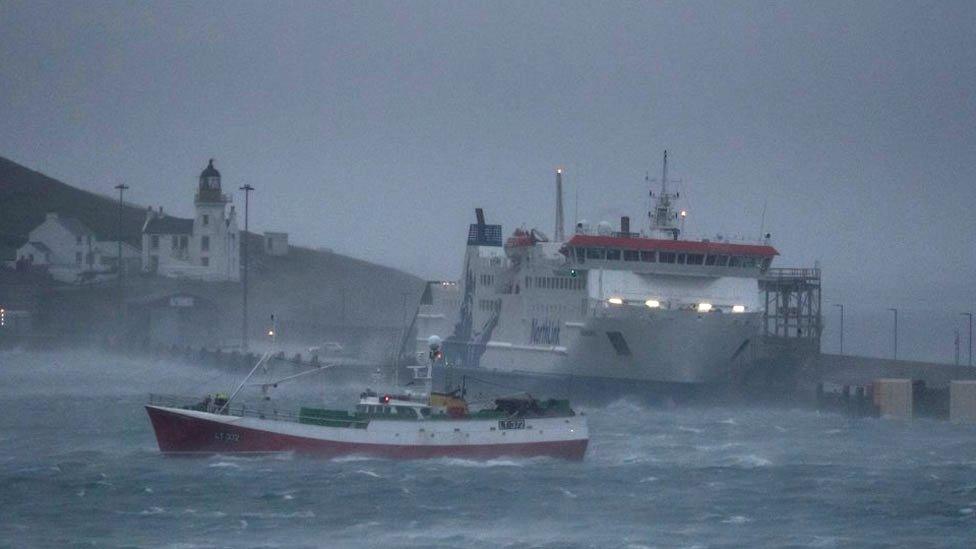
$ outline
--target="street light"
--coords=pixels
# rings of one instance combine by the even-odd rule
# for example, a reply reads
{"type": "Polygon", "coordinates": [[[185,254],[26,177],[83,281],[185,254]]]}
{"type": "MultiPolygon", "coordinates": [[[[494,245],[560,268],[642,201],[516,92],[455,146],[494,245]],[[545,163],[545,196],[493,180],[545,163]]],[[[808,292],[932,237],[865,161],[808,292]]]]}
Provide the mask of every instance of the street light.
{"type": "Polygon", "coordinates": [[[245,225],[243,237],[243,268],[242,301],[242,350],[248,351],[248,240],[249,218],[249,193],[255,189],[249,183],[239,188],[245,192],[245,225]]]}
{"type": "Polygon", "coordinates": [[[898,347],[897,343],[898,339],[898,312],[897,308],[889,308],[888,310],[894,312],[893,338],[893,359],[897,361],[897,351],[898,347]]]}
{"type": "Polygon", "coordinates": [[[844,353],[844,304],[834,304],[834,307],[838,307],[840,311],[840,352],[839,354],[843,355],[844,353]]]}
{"type": "Polygon", "coordinates": [[[124,306],[123,271],[122,240],[123,208],[124,210],[123,195],[124,191],[131,188],[122,182],[113,187],[119,191],[118,225],[117,227],[118,253],[117,272],[118,294],[118,319],[121,325],[122,321],[124,306]]]}
{"type": "Polygon", "coordinates": [[[968,344],[969,348],[968,355],[968,365],[971,367],[973,364],[973,312],[967,312],[965,313],[961,313],[961,316],[967,316],[969,321],[969,329],[968,344]]]}

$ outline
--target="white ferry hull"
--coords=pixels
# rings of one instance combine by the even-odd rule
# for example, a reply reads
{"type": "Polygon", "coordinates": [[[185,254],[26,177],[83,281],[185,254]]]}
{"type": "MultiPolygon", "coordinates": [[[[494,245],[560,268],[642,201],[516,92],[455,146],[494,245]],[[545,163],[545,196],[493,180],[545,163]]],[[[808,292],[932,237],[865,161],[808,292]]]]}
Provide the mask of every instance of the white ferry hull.
{"type": "Polygon", "coordinates": [[[723,314],[699,314],[688,311],[631,311],[621,310],[602,316],[588,317],[575,328],[566,347],[514,345],[492,340],[487,344],[478,364],[478,370],[519,373],[531,375],[590,377],[626,381],[683,384],[712,384],[727,383],[758,333],[759,313],[723,314]]]}

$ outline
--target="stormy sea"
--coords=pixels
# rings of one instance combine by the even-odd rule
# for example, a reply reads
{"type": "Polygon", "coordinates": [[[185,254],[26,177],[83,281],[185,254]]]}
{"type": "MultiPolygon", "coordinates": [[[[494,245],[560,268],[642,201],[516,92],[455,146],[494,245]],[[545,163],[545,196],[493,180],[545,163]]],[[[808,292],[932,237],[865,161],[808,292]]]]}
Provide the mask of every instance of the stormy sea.
{"type": "MultiPolygon", "coordinates": [[[[123,358],[86,351],[41,353],[5,351],[0,360],[0,547],[443,547],[470,548],[591,547],[976,547],[976,428],[928,420],[909,422],[850,418],[808,410],[712,407],[655,409],[626,400],[581,410],[589,417],[592,440],[586,459],[579,464],[547,459],[501,459],[485,462],[450,459],[404,462],[360,458],[318,459],[297,456],[168,458],[159,454],[143,405],[150,392],[192,394],[232,389],[241,375],[147,358],[123,358]]],[[[324,378],[301,384],[305,393],[283,397],[352,407],[360,388],[333,386],[324,378]]]]}

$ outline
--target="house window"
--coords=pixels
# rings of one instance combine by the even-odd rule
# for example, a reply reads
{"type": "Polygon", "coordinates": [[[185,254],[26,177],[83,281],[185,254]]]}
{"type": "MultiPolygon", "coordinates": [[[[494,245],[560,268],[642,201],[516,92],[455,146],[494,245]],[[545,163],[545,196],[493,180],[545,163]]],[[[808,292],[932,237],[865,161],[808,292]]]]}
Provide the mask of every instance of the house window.
{"type": "Polygon", "coordinates": [[[151,246],[150,244],[151,249],[158,249],[159,247],[159,236],[157,235],[152,235],[151,238],[151,246]]]}
{"type": "Polygon", "coordinates": [[[80,252],[76,252],[75,257],[77,265],[82,263],[82,253],[80,252]]]}
{"type": "Polygon", "coordinates": [[[209,236],[202,236],[201,239],[201,250],[204,251],[208,251],[210,248],[210,241],[209,236]]]}
{"type": "Polygon", "coordinates": [[[204,226],[208,226],[209,224],[209,215],[205,214],[202,217],[202,225],[204,226]]]}
{"type": "Polygon", "coordinates": [[[201,265],[205,267],[208,267],[210,263],[209,262],[209,258],[207,257],[202,257],[201,260],[201,265]]]}

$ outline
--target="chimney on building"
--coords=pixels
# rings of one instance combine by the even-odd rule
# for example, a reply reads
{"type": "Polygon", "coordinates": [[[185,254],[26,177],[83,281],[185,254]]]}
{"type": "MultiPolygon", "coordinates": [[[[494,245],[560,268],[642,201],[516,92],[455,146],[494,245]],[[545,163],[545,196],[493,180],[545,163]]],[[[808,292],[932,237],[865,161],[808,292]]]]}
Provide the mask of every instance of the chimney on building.
{"type": "Polygon", "coordinates": [[[556,207],[554,240],[557,242],[561,242],[565,241],[564,226],[563,201],[562,176],[562,169],[557,167],[556,174],[556,207]]]}

